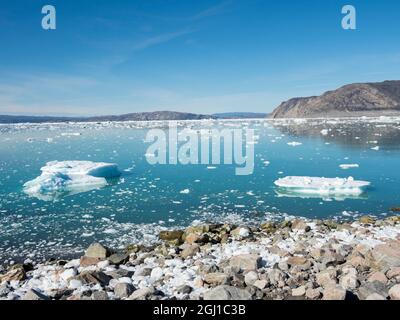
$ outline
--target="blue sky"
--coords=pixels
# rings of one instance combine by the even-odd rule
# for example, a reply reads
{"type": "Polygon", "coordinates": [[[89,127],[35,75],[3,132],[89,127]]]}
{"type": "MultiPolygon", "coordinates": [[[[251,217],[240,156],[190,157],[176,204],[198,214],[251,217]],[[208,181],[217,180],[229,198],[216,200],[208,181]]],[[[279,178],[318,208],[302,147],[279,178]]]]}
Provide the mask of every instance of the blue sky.
{"type": "Polygon", "coordinates": [[[204,113],[240,111],[269,112],[281,102],[295,96],[315,95],[348,83],[400,79],[400,2],[396,0],[350,0],[346,1],[328,0],[281,1],[259,0],[82,0],[78,1],[62,0],[0,0],[0,114],[94,115],[163,110],[171,110],[204,113]],[[41,28],[41,7],[47,4],[55,5],[57,12],[57,30],[47,32],[41,28]],[[348,3],[357,8],[357,30],[342,30],[341,25],[341,8],[348,3]]]}

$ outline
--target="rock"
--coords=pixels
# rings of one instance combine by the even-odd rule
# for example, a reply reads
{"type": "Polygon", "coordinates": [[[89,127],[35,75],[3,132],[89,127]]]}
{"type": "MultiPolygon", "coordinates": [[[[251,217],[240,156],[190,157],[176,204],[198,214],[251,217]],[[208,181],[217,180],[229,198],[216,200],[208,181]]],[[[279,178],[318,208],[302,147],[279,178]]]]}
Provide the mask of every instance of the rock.
{"type": "Polygon", "coordinates": [[[323,300],[345,300],[346,296],[346,291],[343,287],[339,286],[335,285],[337,286],[329,286],[323,290],[323,300]]]}
{"type": "Polygon", "coordinates": [[[339,227],[338,223],[332,220],[324,220],[323,223],[323,225],[327,227],[332,230],[332,229],[334,230],[338,228],[339,227]]]}
{"type": "Polygon", "coordinates": [[[392,300],[400,300],[400,284],[396,284],[398,285],[394,285],[389,291],[390,292],[388,292],[391,299],[392,300]]]}
{"type": "Polygon", "coordinates": [[[164,275],[164,272],[162,268],[158,267],[157,267],[153,269],[152,270],[150,275],[150,279],[153,281],[157,281],[161,280],[164,275]]]}
{"type": "Polygon", "coordinates": [[[134,289],[133,285],[126,283],[118,283],[114,288],[114,292],[117,298],[118,297],[120,299],[124,299],[129,297],[134,291],[135,287],[134,289]]]}
{"type": "Polygon", "coordinates": [[[4,275],[0,275],[0,283],[4,282],[17,281],[21,281],[26,279],[26,273],[22,265],[17,267],[12,269],[5,274],[4,275]]]}
{"type": "Polygon", "coordinates": [[[78,275],[75,279],[80,281],[84,284],[99,284],[102,286],[107,286],[112,278],[103,272],[95,271],[85,271],[78,275]]]}
{"type": "Polygon", "coordinates": [[[279,260],[278,267],[279,269],[283,271],[287,271],[289,270],[289,266],[287,262],[282,260],[280,262],[279,260]]]}
{"type": "Polygon", "coordinates": [[[68,288],[74,290],[80,288],[83,284],[83,282],[79,280],[73,279],[69,282],[69,284],[68,288]]]}
{"type": "Polygon", "coordinates": [[[150,276],[152,271],[152,269],[147,267],[139,267],[135,270],[134,275],[135,277],[148,276],[150,276]]]}
{"type": "Polygon", "coordinates": [[[308,224],[304,221],[299,219],[296,219],[292,221],[291,229],[292,228],[294,230],[299,230],[303,231],[308,232],[311,230],[311,227],[307,225],[308,224]]]}
{"type": "Polygon", "coordinates": [[[271,222],[266,222],[262,224],[261,223],[260,227],[263,231],[268,233],[269,234],[275,233],[277,229],[277,227],[275,223],[271,222]]]}
{"type": "Polygon", "coordinates": [[[203,279],[200,277],[196,277],[193,282],[193,284],[196,288],[200,288],[203,287],[204,283],[203,279]]]}
{"type": "Polygon", "coordinates": [[[176,290],[177,293],[180,294],[190,294],[193,290],[193,288],[191,286],[187,285],[183,285],[179,287],[176,290]]]}
{"type": "Polygon", "coordinates": [[[127,254],[119,253],[115,253],[108,257],[109,262],[115,265],[118,265],[126,263],[129,259],[129,256],[127,254]]]}
{"type": "Polygon", "coordinates": [[[369,216],[362,216],[359,220],[360,223],[363,224],[370,225],[374,224],[376,220],[373,218],[369,216]]]}
{"type": "Polygon", "coordinates": [[[324,251],[321,258],[320,259],[321,263],[322,263],[327,267],[331,266],[335,266],[341,264],[345,262],[345,260],[343,256],[332,250],[328,250],[324,251]]]}
{"type": "Polygon", "coordinates": [[[30,289],[24,296],[22,299],[23,300],[29,300],[33,301],[44,300],[51,300],[49,297],[41,293],[34,289],[30,289]]]}
{"type": "Polygon", "coordinates": [[[253,271],[250,271],[246,273],[244,277],[245,284],[248,286],[254,285],[254,284],[259,278],[257,272],[253,271]]]}
{"type": "Polygon", "coordinates": [[[103,261],[99,258],[96,258],[84,256],[83,255],[80,259],[80,266],[82,267],[86,267],[94,265],[96,265],[101,261],[103,261]]]}
{"type": "Polygon", "coordinates": [[[245,254],[241,255],[237,255],[232,257],[229,261],[229,265],[234,268],[236,268],[240,270],[245,271],[257,270],[260,265],[261,259],[258,255],[254,254],[245,254]]]}
{"type": "Polygon", "coordinates": [[[96,291],[92,293],[91,299],[97,301],[104,301],[109,300],[108,294],[104,291],[96,291]]]}
{"type": "Polygon", "coordinates": [[[136,253],[142,250],[143,246],[142,245],[134,244],[130,244],[125,247],[124,252],[128,254],[128,255],[136,253]]]}
{"type": "Polygon", "coordinates": [[[111,254],[110,250],[99,243],[92,243],[88,248],[85,253],[85,256],[91,258],[105,259],[111,254]]]}
{"type": "Polygon", "coordinates": [[[190,234],[185,235],[185,243],[191,244],[200,243],[205,243],[205,237],[201,234],[194,233],[190,233],[190,234]]]}
{"type": "Polygon", "coordinates": [[[263,290],[268,287],[269,283],[267,280],[258,280],[253,283],[253,286],[261,290],[263,290]]]}
{"type": "Polygon", "coordinates": [[[316,281],[318,284],[319,285],[324,288],[331,285],[335,285],[337,282],[337,273],[335,269],[327,269],[323,271],[322,271],[317,274],[316,275],[316,281]]]}
{"type": "Polygon", "coordinates": [[[378,245],[373,249],[372,249],[371,253],[374,265],[380,270],[385,268],[389,268],[400,267],[400,240],[393,240],[384,244],[378,245]]]}
{"type": "Polygon", "coordinates": [[[385,275],[385,274],[379,271],[373,273],[368,277],[367,281],[370,282],[377,281],[382,283],[385,284],[387,283],[388,279],[385,275]]]}
{"type": "Polygon", "coordinates": [[[75,269],[71,268],[72,269],[68,269],[61,273],[60,276],[64,281],[67,281],[72,278],[76,276],[77,275],[77,271],[75,269]]]}
{"type": "Polygon", "coordinates": [[[357,255],[353,256],[348,259],[348,263],[357,268],[369,268],[369,264],[367,260],[361,256],[357,255]]]}
{"type": "Polygon", "coordinates": [[[184,236],[184,232],[180,230],[174,230],[172,231],[162,231],[159,233],[159,237],[161,240],[168,241],[176,241],[180,242],[182,239],[183,234],[184,236]]]}
{"type": "Polygon", "coordinates": [[[311,266],[311,263],[306,258],[297,256],[291,256],[293,257],[289,257],[286,262],[287,262],[288,265],[293,268],[293,267],[297,267],[296,269],[300,271],[308,270],[311,266]]]}
{"type": "Polygon", "coordinates": [[[389,269],[386,274],[387,278],[390,279],[394,278],[398,276],[400,276],[400,267],[395,267],[390,269],[389,269]]]}
{"type": "Polygon", "coordinates": [[[318,288],[314,289],[310,288],[306,290],[306,297],[311,300],[316,300],[320,298],[321,294],[321,290],[318,288]]]}
{"type": "MultiPolygon", "coordinates": [[[[114,279],[125,278],[123,277],[131,278],[135,273],[135,272],[120,268],[116,270],[107,272],[105,273],[114,279]]],[[[150,275],[151,269],[150,268],[150,272],[146,275],[150,275]]]]}
{"type": "Polygon", "coordinates": [[[300,287],[293,289],[292,290],[292,296],[297,297],[304,296],[306,293],[306,287],[304,286],[300,286],[300,287]]]}
{"type": "Polygon", "coordinates": [[[356,289],[359,285],[360,284],[358,279],[356,275],[349,273],[351,274],[346,274],[341,277],[339,283],[343,288],[348,290],[352,290],[356,289]]]}
{"type": "Polygon", "coordinates": [[[192,244],[194,245],[189,245],[185,246],[181,253],[180,252],[180,256],[184,259],[194,256],[199,252],[200,252],[200,246],[196,244],[192,244]]]}
{"type": "Polygon", "coordinates": [[[205,292],[204,295],[204,300],[251,300],[252,296],[247,290],[229,286],[225,285],[222,285],[205,292]]]}
{"type": "Polygon", "coordinates": [[[359,299],[364,300],[369,296],[372,294],[376,293],[384,297],[385,299],[388,295],[388,291],[386,287],[383,283],[376,281],[372,282],[368,282],[361,285],[358,290],[358,295],[359,299]]]}
{"type": "Polygon", "coordinates": [[[269,281],[272,285],[282,287],[285,285],[285,273],[278,269],[271,269],[267,274],[269,281]]]}
{"type": "Polygon", "coordinates": [[[370,294],[365,300],[386,300],[386,298],[382,296],[377,293],[372,293],[374,294],[370,294]]]}
{"type": "Polygon", "coordinates": [[[245,227],[239,227],[235,229],[231,232],[232,237],[233,236],[239,238],[246,238],[250,236],[251,234],[251,232],[249,228],[245,227]]]}
{"type": "Polygon", "coordinates": [[[0,285],[0,297],[4,297],[8,295],[11,291],[12,290],[8,287],[7,283],[3,283],[5,284],[0,285]]]}
{"type": "Polygon", "coordinates": [[[145,300],[149,298],[155,291],[154,287],[145,287],[147,288],[142,288],[135,291],[129,296],[128,300],[145,300]]]}
{"type": "Polygon", "coordinates": [[[228,281],[228,277],[226,274],[222,273],[209,273],[205,275],[204,280],[207,283],[214,286],[219,285],[226,284],[228,281]]]}

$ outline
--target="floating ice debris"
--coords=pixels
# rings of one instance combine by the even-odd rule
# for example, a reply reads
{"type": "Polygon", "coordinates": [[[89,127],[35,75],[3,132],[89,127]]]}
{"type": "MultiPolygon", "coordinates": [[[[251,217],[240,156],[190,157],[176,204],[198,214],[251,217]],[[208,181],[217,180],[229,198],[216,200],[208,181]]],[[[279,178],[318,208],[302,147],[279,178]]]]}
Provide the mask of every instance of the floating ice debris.
{"type": "Polygon", "coordinates": [[[340,167],[340,168],[344,170],[345,170],[353,168],[359,168],[359,165],[357,164],[342,164],[338,166],[340,167]]]}
{"type": "Polygon", "coordinates": [[[179,192],[182,194],[189,194],[190,192],[190,190],[189,189],[185,189],[179,192]]]}
{"type": "Polygon", "coordinates": [[[269,166],[270,165],[270,161],[265,161],[263,163],[265,166],[269,166]]]}
{"type": "Polygon", "coordinates": [[[372,147],[371,150],[379,151],[380,149],[380,147],[378,146],[374,147],[372,147]]]}
{"type": "Polygon", "coordinates": [[[320,131],[321,135],[325,135],[324,136],[328,135],[329,131],[328,129],[324,129],[320,131]]]}
{"type": "Polygon", "coordinates": [[[288,143],[287,144],[287,145],[295,147],[295,146],[299,146],[303,144],[299,142],[290,142],[288,143]]]}
{"type": "Polygon", "coordinates": [[[69,195],[84,192],[103,187],[107,185],[107,179],[119,177],[120,173],[116,164],[108,163],[97,163],[89,161],[55,161],[49,162],[45,166],[41,168],[42,173],[39,177],[24,184],[24,192],[29,195],[45,201],[52,201],[64,195],[69,195]]]}
{"type": "Polygon", "coordinates": [[[60,136],[81,136],[82,134],[78,132],[65,132],[60,134],[62,135],[60,136]]]}
{"type": "Polygon", "coordinates": [[[344,178],[335,178],[313,177],[291,176],[287,176],[289,177],[282,178],[275,181],[275,185],[282,188],[290,190],[297,193],[306,194],[318,194],[323,195],[338,194],[342,194],[359,195],[363,193],[365,188],[369,186],[371,182],[354,180],[354,177],[344,178]]]}

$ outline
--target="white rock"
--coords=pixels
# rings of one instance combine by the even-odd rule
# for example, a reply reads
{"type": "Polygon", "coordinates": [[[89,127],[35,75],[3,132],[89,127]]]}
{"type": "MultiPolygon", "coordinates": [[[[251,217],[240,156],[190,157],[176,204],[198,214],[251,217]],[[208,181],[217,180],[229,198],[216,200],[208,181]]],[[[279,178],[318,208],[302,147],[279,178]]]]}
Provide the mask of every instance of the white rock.
{"type": "Polygon", "coordinates": [[[83,286],[82,282],[79,280],[74,279],[70,281],[69,284],[69,289],[77,289],[83,286]]]}
{"type": "Polygon", "coordinates": [[[164,273],[163,269],[159,267],[154,268],[151,272],[150,277],[152,281],[157,281],[161,279],[163,277],[164,273]]]}
{"type": "Polygon", "coordinates": [[[61,273],[60,277],[65,281],[67,281],[71,278],[75,277],[77,275],[77,271],[73,268],[69,269],[68,269],[61,273]]]}

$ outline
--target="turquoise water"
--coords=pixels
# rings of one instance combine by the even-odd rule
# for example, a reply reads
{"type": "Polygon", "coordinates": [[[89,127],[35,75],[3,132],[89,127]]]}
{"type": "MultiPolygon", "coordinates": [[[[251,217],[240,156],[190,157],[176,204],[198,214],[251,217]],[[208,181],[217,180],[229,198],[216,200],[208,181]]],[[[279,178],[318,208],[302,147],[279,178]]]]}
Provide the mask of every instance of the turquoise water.
{"type": "Polygon", "coordinates": [[[257,121],[195,122],[190,123],[191,128],[252,128],[260,138],[255,146],[255,172],[248,176],[235,176],[235,165],[219,165],[212,171],[205,165],[149,165],[144,156],[149,145],[144,140],[148,129],[145,124],[77,124],[10,126],[0,126],[0,264],[23,258],[74,256],[93,241],[101,241],[114,247],[122,246],[134,242],[150,242],[155,240],[159,229],[186,226],[195,220],[234,221],[252,222],[289,215],[308,217],[351,219],[361,214],[390,215],[390,208],[400,206],[400,119],[377,119],[373,120],[320,121],[314,120],[306,123],[257,121]],[[41,167],[52,160],[85,160],[117,163],[123,174],[103,188],[65,197],[55,201],[44,201],[30,197],[23,192],[23,184],[39,176],[41,167]],[[290,175],[299,175],[333,177],[345,177],[352,176],[356,179],[370,181],[372,185],[363,196],[355,198],[308,198],[278,194],[274,184],[276,179],[290,175]],[[342,170],[339,164],[358,164],[359,168],[342,170]],[[79,136],[61,135],[67,132],[80,132],[79,136]],[[302,144],[295,147],[286,144],[294,141],[302,144]],[[322,129],[330,130],[327,135],[320,134],[322,129]],[[179,193],[186,189],[191,191],[187,194],[179,193]],[[380,150],[370,149],[378,145],[380,150]]]}

